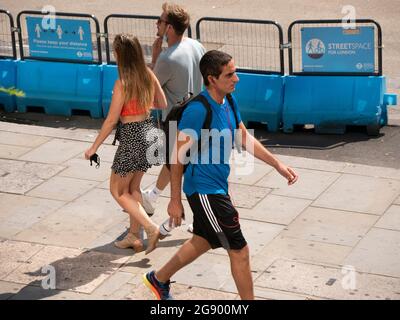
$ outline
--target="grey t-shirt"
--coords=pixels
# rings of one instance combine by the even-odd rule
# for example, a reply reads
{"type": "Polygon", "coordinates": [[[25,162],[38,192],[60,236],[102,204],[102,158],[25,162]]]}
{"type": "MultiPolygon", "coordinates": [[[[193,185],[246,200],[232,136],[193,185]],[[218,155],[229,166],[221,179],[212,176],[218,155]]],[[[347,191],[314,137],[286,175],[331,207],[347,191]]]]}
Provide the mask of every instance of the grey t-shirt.
{"type": "Polygon", "coordinates": [[[196,95],[200,93],[202,89],[202,78],[199,67],[199,63],[206,50],[198,41],[190,38],[183,38],[182,41],[168,48],[161,53],[157,60],[154,68],[154,72],[160,82],[166,96],[168,105],[167,108],[162,111],[162,120],[165,121],[165,119],[172,107],[190,92],[196,95]]]}

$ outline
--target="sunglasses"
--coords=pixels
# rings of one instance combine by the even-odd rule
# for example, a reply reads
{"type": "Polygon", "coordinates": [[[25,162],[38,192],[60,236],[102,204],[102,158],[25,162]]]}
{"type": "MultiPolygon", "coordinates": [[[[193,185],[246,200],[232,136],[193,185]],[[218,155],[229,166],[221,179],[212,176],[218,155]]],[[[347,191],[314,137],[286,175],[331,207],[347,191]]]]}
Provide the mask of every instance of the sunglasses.
{"type": "Polygon", "coordinates": [[[100,166],[100,158],[97,153],[96,153],[92,155],[89,160],[90,160],[90,166],[92,166],[92,162],[95,162],[96,164],[96,168],[97,170],[100,166]]]}

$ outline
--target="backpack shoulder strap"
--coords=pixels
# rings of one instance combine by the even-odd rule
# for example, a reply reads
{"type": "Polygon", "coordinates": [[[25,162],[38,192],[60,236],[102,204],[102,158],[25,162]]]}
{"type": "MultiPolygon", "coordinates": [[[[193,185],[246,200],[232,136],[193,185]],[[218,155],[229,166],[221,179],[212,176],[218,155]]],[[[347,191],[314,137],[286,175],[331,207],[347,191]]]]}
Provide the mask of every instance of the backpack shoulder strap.
{"type": "MultiPolygon", "coordinates": [[[[201,104],[205,107],[206,111],[206,117],[203,124],[202,129],[211,129],[212,113],[212,108],[210,104],[205,96],[201,94],[198,94],[197,96],[192,99],[192,101],[196,101],[201,102],[201,104]]],[[[201,147],[202,147],[201,143],[198,143],[198,148],[197,152],[200,153],[201,151],[201,147]]],[[[210,139],[211,141],[211,136],[210,139]]]]}
{"type": "Polygon", "coordinates": [[[229,105],[230,105],[234,115],[236,125],[236,129],[240,128],[239,127],[239,123],[238,118],[236,111],[235,103],[234,103],[232,95],[230,93],[226,95],[227,101],[228,99],[229,105]]]}
{"type": "Polygon", "coordinates": [[[201,94],[200,94],[193,98],[192,102],[193,101],[198,101],[202,103],[202,105],[206,108],[207,114],[206,112],[206,117],[202,127],[202,129],[209,129],[211,128],[212,114],[212,108],[210,104],[205,96],[201,94]]]}

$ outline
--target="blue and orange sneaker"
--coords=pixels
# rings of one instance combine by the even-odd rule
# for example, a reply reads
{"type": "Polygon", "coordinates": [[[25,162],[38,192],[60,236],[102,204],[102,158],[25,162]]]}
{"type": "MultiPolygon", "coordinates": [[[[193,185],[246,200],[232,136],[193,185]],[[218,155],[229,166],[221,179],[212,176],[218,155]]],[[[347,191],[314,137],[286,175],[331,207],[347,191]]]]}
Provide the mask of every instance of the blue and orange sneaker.
{"type": "Polygon", "coordinates": [[[170,290],[170,283],[171,283],[168,279],[168,281],[164,283],[157,280],[155,276],[155,272],[154,270],[152,271],[144,274],[143,277],[143,281],[146,286],[151,290],[156,299],[161,300],[173,300],[172,294],[171,296],[169,292],[170,290]]]}

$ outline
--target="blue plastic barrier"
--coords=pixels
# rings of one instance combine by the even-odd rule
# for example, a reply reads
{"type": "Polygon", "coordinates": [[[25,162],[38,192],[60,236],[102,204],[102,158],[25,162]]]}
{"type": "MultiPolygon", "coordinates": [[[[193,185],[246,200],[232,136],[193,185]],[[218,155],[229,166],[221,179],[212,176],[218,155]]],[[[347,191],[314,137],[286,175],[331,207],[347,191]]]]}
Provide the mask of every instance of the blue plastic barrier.
{"type": "MultiPolygon", "coordinates": [[[[381,119],[382,125],[387,125],[388,123],[388,118],[387,107],[397,105],[397,95],[395,94],[384,93],[383,99],[382,112],[382,121],[381,119]]],[[[386,91],[386,84],[385,82],[384,91],[385,93],[386,91]]]]}
{"type": "MultiPolygon", "coordinates": [[[[0,87],[9,88],[16,87],[16,64],[14,60],[6,59],[4,60],[0,60],[0,87]]],[[[16,100],[15,96],[10,95],[6,93],[0,92],[0,105],[3,105],[5,112],[12,112],[16,110],[16,100]]]]}
{"type": "Polygon", "coordinates": [[[368,77],[354,76],[287,76],[285,82],[284,102],[283,113],[283,126],[284,132],[293,132],[293,125],[314,124],[316,133],[344,133],[347,125],[358,125],[367,126],[367,130],[369,134],[378,134],[380,126],[387,124],[387,105],[394,102],[392,95],[389,95],[384,99],[386,88],[386,81],[385,77],[373,76],[368,77]]]}
{"type": "Polygon", "coordinates": [[[73,110],[88,110],[92,118],[102,118],[101,98],[102,90],[102,66],[56,62],[28,61],[17,61],[17,88],[25,92],[26,96],[17,98],[17,107],[19,112],[26,112],[28,106],[36,106],[43,107],[47,114],[71,116],[73,110]]]}
{"type": "Polygon", "coordinates": [[[282,119],[283,98],[284,84],[284,77],[277,75],[254,74],[244,73],[238,73],[239,81],[237,84],[234,94],[238,102],[243,122],[244,122],[246,126],[249,121],[260,122],[266,122],[269,131],[274,132],[279,130],[282,119]]]}
{"type": "MultiPolygon", "coordinates": [[[[267,122],[269,131],[278,131],[281,120],[283,100],[283,77],[275,75],[266,75],[256,74],[238,73],[240,80],[237,85],[236,90],[234,94],[238,102],[243,122],[247,124],[248,121],[267,122]]],[[[103,65],[103,81],[102,106],[104,117],[108,114],[111,101],[113,87],[115,81],[118,77],[118,71],[116,65],[103,65]]],[[[153,116],[157,118],[157,111],[153,110],[153,116]]]]}
{"type": "Polygon", "coordinates": [[[116,65],[103,65],[103,80],[102,101],[102,109],[104,117],[106,117],[108,113],[110,106],[112,95],[112,93],[115,81],[118,79],[118,70],[116,65]]]}

